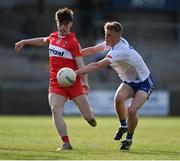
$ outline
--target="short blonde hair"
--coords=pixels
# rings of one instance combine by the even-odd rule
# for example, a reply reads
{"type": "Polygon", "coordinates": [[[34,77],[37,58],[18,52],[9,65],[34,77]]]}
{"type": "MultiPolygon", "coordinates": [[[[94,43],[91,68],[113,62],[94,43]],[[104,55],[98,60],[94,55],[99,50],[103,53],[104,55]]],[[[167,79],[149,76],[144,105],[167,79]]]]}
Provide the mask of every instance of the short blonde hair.
{"type": "Polygon", "coordinates": [[[121,24],[118,22],[114,21],[112,22],[106,22],[104,26],[104,30],[107,31],[105,30],[109,30],[122,34],[123,28],[121,24]]]}

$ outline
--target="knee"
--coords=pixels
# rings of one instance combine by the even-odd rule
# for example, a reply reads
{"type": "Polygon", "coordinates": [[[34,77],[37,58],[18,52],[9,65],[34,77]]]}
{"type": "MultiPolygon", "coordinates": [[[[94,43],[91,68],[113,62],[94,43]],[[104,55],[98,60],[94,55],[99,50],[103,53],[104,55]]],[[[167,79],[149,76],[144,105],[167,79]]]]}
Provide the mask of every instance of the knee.
{"type": "Polygon", "coordinates": [[[129,107],[128,110],[128,115],[129,117],[133,117],[136,116],[137,112],[136,109],[135,109],[131,107],[129,107]]]}
{"type": "Polygon", "coordinates": [[[123,94],[118,94],[120,95],[115,96],[114,101],[116,103],[123,102],[127,99],[126,98],[123,94]]]}
{"type": "Polygon", "coordinates": [[[57,115],[58,113],[58,107],[54,105],[55,106],[51,106],[51,111],[53,115],[57,115]]]}

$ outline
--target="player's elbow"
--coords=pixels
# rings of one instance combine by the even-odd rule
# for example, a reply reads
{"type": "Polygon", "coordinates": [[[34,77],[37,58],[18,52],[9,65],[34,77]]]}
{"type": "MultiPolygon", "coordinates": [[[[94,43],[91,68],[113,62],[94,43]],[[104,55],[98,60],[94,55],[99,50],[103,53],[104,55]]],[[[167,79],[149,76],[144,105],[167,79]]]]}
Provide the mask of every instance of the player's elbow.
{"type": "Polygon", "coordinates": [[[98,69],[101,68],[101,64],[97,62],[95,62],[94,65],[94,69],[98,69]]]}

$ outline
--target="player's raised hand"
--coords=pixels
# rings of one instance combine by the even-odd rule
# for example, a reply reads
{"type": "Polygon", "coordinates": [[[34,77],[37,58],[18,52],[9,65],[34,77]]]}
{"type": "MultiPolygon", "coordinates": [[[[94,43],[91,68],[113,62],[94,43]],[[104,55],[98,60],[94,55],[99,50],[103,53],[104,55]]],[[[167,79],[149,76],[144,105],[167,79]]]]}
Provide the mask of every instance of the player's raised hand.
{"type": "Polygon", "coordinates": [[[22,41],[18,41],[20,42],[15,43],[15,49],[16,53],[19,53],[24,46],[24,42],[22,41]]]}

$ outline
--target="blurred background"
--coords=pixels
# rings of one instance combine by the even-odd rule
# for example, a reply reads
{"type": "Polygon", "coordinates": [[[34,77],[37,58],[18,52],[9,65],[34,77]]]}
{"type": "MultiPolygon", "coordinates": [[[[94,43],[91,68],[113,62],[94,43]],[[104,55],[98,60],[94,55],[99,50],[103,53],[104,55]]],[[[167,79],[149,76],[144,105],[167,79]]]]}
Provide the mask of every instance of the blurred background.
{"type": "MultiPolygon", "coordinates": [[[[128,40],[131,45],[138,51],[145,61],[151,71],[156,83],[156,90],[141,112],[142,115],[158,115],[162,116],[173,115],[180,115],[180,22],[180,0],[85,0],[1,0],[0,3],[0,92],[0,114],[50,114],[50,110],[47,99],[48,91],[49,72],[48,49],[44,48],[25,47],[18,56],[14,50],[14,43],[22,39],[31,38],[44,36],[48,36],[51,32],[56,31],[56,25],[54,19],[55,12],[60,8],[68,7],[74,10],[74,24],[72,31],[76,33],[78,41],[80,42],[82,48],[93,45],[103,41],[104,37],[103,27],[105,22],[110,21],[118,21],[124,26],[123,37],[128,40]]],[[[121,82],[116,73],[109,67],[98,72],[89,74],[89,83],[91,88],[89,96],[94,108],[96,115],[114,115],[113,102],[114,93],[116,89],[121,82]]],[[[99,60],[107,53],[97,53],[99,54],[84,59],[86,63],[99,60]]],[[[76,111],[71,102],[70,102],[65,110],[65,114],[76,114],[76,111]]]]}

